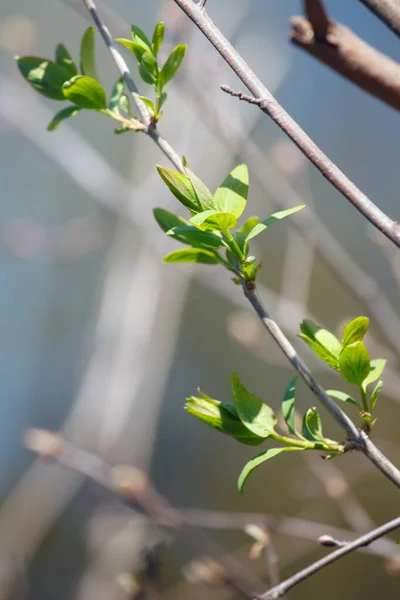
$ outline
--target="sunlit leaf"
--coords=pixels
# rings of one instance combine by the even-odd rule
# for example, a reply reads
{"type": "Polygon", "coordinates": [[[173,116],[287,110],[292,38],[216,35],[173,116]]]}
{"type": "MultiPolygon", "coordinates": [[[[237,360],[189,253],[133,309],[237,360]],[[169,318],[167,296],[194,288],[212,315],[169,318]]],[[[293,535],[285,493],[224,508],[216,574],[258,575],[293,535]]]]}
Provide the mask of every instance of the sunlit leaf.
{"type": "Polygon", "coordinates": [[[161,89],[165,86],[168,81],[175,75],[181,64],[185,55],[186,49],[186,45],[181,44],[174,48],[174,49],[169,56],[160,72],[159,79],[159,84],[161,89]]]}
{"type": "Polygon", "coordinates": [[[368,385],[379,379],[386,365],[387,361],[386,359],[374,359],[370,361],[370,371],[368,375],[364,380],[362,384],[364,391],[366,391],[368,385]]]}
{"type": "Polygon", "coordinates": [[[360,409],[361,409],[361,405],[352,397],[348,394],[339,390],[326,390],[326,393],[331,397],[342,402],[348,403],[353,405],[360,409]]]}
{"type": "Polygon", "coordinates": [[[163,260],[164,263],[182,263],[186,262],[193,263],[210,264],[208,265],[217,264],[219,260],[215,253],[203,249],[193,248],[186,248],[188,249],[183,249],[172,252],[165,256],[163,260]]]}
{"type": "Polygon", "coordinates": [[[95,58],[95,27],[89,26],[86,30],[82,37],[81,41],[80,52],[80,67],[82,75],[90,77],[96,80],[98,79],[95,58]]]}
{"type": "Polygon", "coordinates": [[[100,83],[93,78],[81,75],[79,75],[66,82],[63,86],[63,95],[72,102],[80,107],[95,110],[103,110],[107,108],[106,98],[106,94],[100,83]]]}
{"type": "Polygon", "coordinates": [[[201,207],[199,203],[192,184],[188,177],[171,169],[157,165],[157,169],[163,181],[178,200],[193,212],[197,213],[201,211],[201,207]]]}
{"type": "Polygon", "coordinates": [[[47,127],[47,131],[52,131],[64,120],[71,117],[76,115],[81,109],[81,107],[75,106],[69,106],[56,113],[47,127]]]}
{"type": "Polygon", "coordinates": [[[188,226],[189,222],[179,216],[172,213],[164,209],[160,208],[155,208],[153,211],[156,220],[159,225],[164,232],[167,232],[175,227],[184,226],[188,226]]]}
{"type": "Polygon", "coordinates": [[[228,213],[225,213],[214,210],[206,210],[208,211],[201,212],[190,219],[191,223],[203,230],[218,231],[224,231],[228,230],[237,225],[237,219],[232,215],[228,213]]]}
{"type": "Polygon", "coordinates": [[[356,318],[349,323],[344,327],[342,338],[342,343],[343,347],[344,347],[358,341],[362,341],[368,329],[369,323],[369,318],[362,316],[356,318]]]}
{"type": "Polygon", "coordinates": [[[295,207],[272,214],[271,216],[257,224],[247,235],[247,241],[255,237],[261,233],[274,223],[304,208],[306,205],[300,205],[295,207]]]}
{"type": "Polygon", "coordinates": [[[71,78],[72,77],[78,74],[77,68],[72,59],[66,47],[62,44],[58,44],[56,48],[56,63],[62,67],[69,72],[71,78]]]}
{"type": "Polygon", "coordinates": [[[241,164],[231,171],[231,172],[215,192],[214,199],[215,206],[218,210],[232,214],[239,219],[245,208],[247,200],[249,179],[247,166],[245,164],[241,164]]]}
{"type": "Polygon", "coordinates": [[[256,467],[265,462],[284,452],[299,451],[303,451],[303,448],[291,447],[284,447],[280,448],[272,448],[265,451],[259,454],[249,461],[242,470],[238,479],[238,488],[240,492],[243,492],[244,486],[249,476],[254,470],[256,467]]]}
{"type": "Polygon", "coordinates": [[[196,176],[190,168],[187,162],[185,157],[183,155],[182,160],[183,167],[186,175],[190,180],[192,184],[198,199],[198,201],[203,211],[211,209],[215,209],[213,197],[207,186],[196,176]]]}
{"type": "Polygon", "coordinates": [[[257,435],[266,438],[273,433],[277,420],[275,415],[271,408],[266,404],[257,396],[249,392],[242,384],[236,372],[231,374],[231,389],[235,407],[239,417],[243,424],[251,431],[257,435]]]}
{"type": "Polygon", "coordinates": [[[282,414],[285,421],[287,425],[288,429],[291,434],[296,435],[295,424],[295,393],[298,376],[294,375],[290,380],[285,391],[283,399],[281,405],[282,414]]]}
{"type": "Polygon", "coordinates": [[[350,383],[360,386],[370,373],[370,362],[367,350],[363,342],[358,341],[345,347],[341,353],[339,358],[340,370],[343,378],[350,383]]]}
{"type": "Polygon", "coordinates": [[[65,100],[62,89],[63,84],[70,79],[70,72],[63,67],[56,63],[43,58],[32,56],[26,56],[24,57],[16,58],[17,65],[21,74],[34,89],[41,94],[49,98],[57,100],[65,100]]]}
{"type": "Polygon", "coordinates": [[[154,55],[157,56],[158,53],[162,45],[164,37],[164,24],[163,22],[159,22],[155,27],[152,39],[152,44],[151,44],[154,55]]]}
{"type": "Polygon", "coordinates": [[[371,403],[371,410],[374,408],[383,388],[383,381],[379,381],[376,385],[371,395],[370,401],[371,403]]]}

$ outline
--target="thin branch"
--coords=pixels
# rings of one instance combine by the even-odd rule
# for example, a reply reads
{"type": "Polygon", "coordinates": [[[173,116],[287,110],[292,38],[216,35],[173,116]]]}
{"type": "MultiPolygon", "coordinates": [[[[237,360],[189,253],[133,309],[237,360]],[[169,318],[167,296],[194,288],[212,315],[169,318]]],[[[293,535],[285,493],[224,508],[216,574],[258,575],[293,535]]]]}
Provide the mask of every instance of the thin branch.
{"type": "Polygon", "coordinates": [[[322,0],[304,0],[304,11],[312,25],[315,37],[319,40],[325,40],[331,25],[328,15],[324,6],[322,0]]]}
{"type": "Polygon", "coordinates": [[[146,107],[139,97],[137,88],[126,63],[115,43],[111,34],[99,15],[94,0],[82,0],[84,4],[91,16],[95,25],[100,33],[117,67],[123,78],[133,100],[139,112],[141,121],[144,126],[144,131],[152,139],[177,169],[182,172],[182,165],[181,160],[176,152],[170,145],[158,132],[155,126],[151,124],[150,116],[146,107]]]}
{"type": "Polygon", "coordinates": [[[318,381],[314,377],[305,363],[297,353],[278,325],[270,316],[264,307],[258,295],[255,284],[249,285],[244,282],[243,287],[244,294],[251,304],[265,327],[289,361],[305,382],[310,389],[346,432],[350,441],[354,442],[354,448],[363,452],[388,479],[398,487],[400,487],[400,472],[375,446],[368,437],[361,431],[359,431],[355,425],[344,412],[342,412],[332,399],[328,395],[318,381]]]}
{"type": "Polygon", "coordinates": [[[360,213],[395,244],[400,248],[400,226],[383,212],[332,162],[302,129],[298,124],[282,107],[250,68],[241,56],[223,35],[211,19],[205,10],[200,9],[192,0],[173,0],[182,9],[207,38],[239,78],[254,96],[259,107],[274,120],[282,130],[286,133],[305,155],[320,171],[324,177],[355,206],[360,213]]]}
{"type": "Polygon", "coordinates": [[[400,110],[400,67],[398,63],[377,50],[356,35],[349,29],[338,23],[331,22],[325,37],[321,36],[312,21],[299,17],[292,17],[291,23],[292,28],[291,35],[292,42],[359,87],[397,110],[400,110]]]}
{"type": "MultiPolygon", "coordinates": [[[[29,430],[25,436],[25,443],[28,448],[46,458],[55,460],[92,480],[110,492],[116,495],[130,507],[134,509],[139,507],[157,524],[170,528],[193,550],[202,556],[200,572],[203,580],[215,585],[224,585],[236,590],[248,598],[262,600],[275,600],[283,596],[287,591],[314,574],[347,554],[364,547],[400,527],[400,516],[389,522],[350,542],[346,543],[328,555],[312,564],[261,595],[255,593],[251,587],[252,581],[240,563],[230,557],[221,557],[218,547],[192,525],[183,512],[172,507],[153,487],[146,474],[139,469],[123,466],[112,468],[99,457],[76,447],[64,441],[60,436],[44,430],[29,430]]],[[[344,543],[332,539],[333,545],[344,543]]]]}
{"type": "Polygon", "coordinates": [[[262,600],[275,600],[282,597],[287,591],[324,568],[335,562],[344,556],[354,551],[363,546],[371,543],[377,539],[400,527],[400,517],[398,517],[367,533],[353,541],[348,543],[319,560],[298,572],[277,586],[269,590],[259,598],[262,600]]]}
{"type": "Polygon", "coordinates": [[[400,37],[400,5],[398,0],[359,0],[390,28],[395,33],[400,37]]]}

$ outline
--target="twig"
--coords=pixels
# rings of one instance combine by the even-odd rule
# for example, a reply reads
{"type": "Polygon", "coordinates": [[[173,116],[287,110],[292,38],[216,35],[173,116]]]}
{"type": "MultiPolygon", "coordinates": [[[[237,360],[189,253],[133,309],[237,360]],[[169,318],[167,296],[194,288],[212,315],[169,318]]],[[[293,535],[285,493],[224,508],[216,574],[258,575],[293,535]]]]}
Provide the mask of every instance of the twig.
{"type": "Polygon", "coordinates": [[[282,107],[249,67],[241,56],[223,35],[211,19],[205,10],[200,9],[192,0],[173,0],[182,9],[207,38],[256,99],[256,104],[277,123],[280,128],[285,132],[307,157],[334,186],[340,192],[355,206],[360,213],[395,244],[400,248],[400,226],[390,218],[373,203],[322,151],[282,107]]]}
{"type": "Polygon", "coordinates": [[[346,544],[335,551],[298,572],[277,586],[269,590],[261,596],[261,600],[275,600],[283,596],[287,591],[317,572],[335,562],[344,556],[363,546],[371,543],[375,540],[400,527],[400,517],[398,517],[367,533],[353,541],[346,544]]]}
{"type": "Polygon", "coordinates": [[[248,598],[267,600],[274,600],[281,597],[290,589],[315,573],[346,555],[373,542],[389,533],[400,526],[400,516],[393,520],[344,545],[261,595],[256,594],[251,588],[251,581],[240,563],[230,557],[220,557],[216,546],[200,532],[195,529],[185,517],[183,512],[174,508],[154,489],[145,473],[138,469],[124,466],[112,468],[99,457],[68,444],[57,435],[43,430],[29,430],[25,437],[26,447],[46,458],[53,459],[87,477],[117,496],[132,508],[140,507],[155,523],[170,528],[193,550],[203,556],[200,571],[203,579],[209,583],[231,587],[248,598]]]}
{"type": "Polygon", "coordinates": [[[400,37],[400,6],[398,0],[359,0],[377,16],[395,33],[400,37]]]}
{"type": "Polygon", "coordinates": [[[307,52],[359,87],[397,110],[400,110],[400,65],[362,40],[350,30],[339,23],[331,22],[325,36],[321,36],[312,21],[299,17],[292,17],[291,22],[291,39],[294,44],[307,52]]]}
{"type": "Polygon", "coordinates": [[[94,0],[82,0],[92,18],[94,23],[101,35],[119,71],[123,77],[126,85],[139,112],[141,121],[144,126],[143,132],[148,134],[177,169],[182,172],[182,165],[181,160],[176,152],[170,145],[158,132],[155,126],[151,124],[150,116],[146,107],[139,97],[137,88],[131,75],[128,67],[125,61],[115,43],[108,29],[98,13],[94,0]]]}
{"type": "Polygon", "coordinates": [[[304,11],[308,18],[312,26],[316,39],[321,40],[325,40],[327,36],[331,24],[328,15],[324,6],[322,0],[304,0],[304,11]]]}
{"type": "Polygon", "coordinates": [[[307,366],[297,353],[276,322],[270,317],[259,298],[255,284],[251,284],[243,283],[243,290],[246,297],[249,301],[263,324],[279,347],[305,382],[310,389],[346,432],[350,441],[354,443],[354,449],[361,450],[382,473],[398,487],[400,487],[400,471],[382,454],[362,431],[359,431],[355,425],[346,414],[342,412],[332,399],[328,396],[323,388],[311,373],[307,366]]]}

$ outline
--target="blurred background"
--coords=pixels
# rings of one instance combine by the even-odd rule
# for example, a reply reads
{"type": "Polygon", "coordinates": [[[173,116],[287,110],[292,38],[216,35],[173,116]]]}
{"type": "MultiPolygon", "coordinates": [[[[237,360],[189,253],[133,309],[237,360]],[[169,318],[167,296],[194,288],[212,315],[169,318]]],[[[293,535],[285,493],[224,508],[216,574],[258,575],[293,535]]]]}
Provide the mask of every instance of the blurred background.
{"type": "MultiPolygon", "coordinates": [[[[49,134],[45,128],[60,105],[35,94],[19,76],[13,55],[53,56],[55,46],[62,41],[77,59],[80,38],[89,23],[79,0],[2,0],[0,7],[0,155],[1,206],[0,321],[2,419],[0,423],[0,598],[109,600],[116,598],[222,598],[227,592],[192,585],[182,578],[181,568],[193,555],[170,535],[133,514],[76,474],[34,458],[21,444],[23,433],[29,426],[59,430],[75,445],[99,454],[110,463],[140,466],[149,472],[158,490],[177,507],[297,517],[300,530],[270,533],[282,578],[326,553],[314,540],[332,526],[359,533],[398,515],[398,491],[361,456],[352,454],[327,464],[314,456],[282,456],[255,471],[243,496],[236,491],[236,479],[242,467],[257,451],[213,431],[183,411],[184,399],[200,388],[217,399],[230,401],[229,374],[235,369],[250,390],[262,396],[277,412],[292,371],[227,275],[214,267],[162,265],[162,256],[176,247],[155,225],[151,210],[156,206],[177,210],[177,204],[158,177],[154,164],[170,165],[151,140],[139,135],[114,136],[112,122],[98,114],[79,115],[49,134]],[[135,578],[139,575],[150,580],[140,591],[135,578]],[[316,535],[309,522],[322,523],[316,535]]],[[[166,23],[165,57],[177,42],[187,43],[189,49],[179,76],[171,83],[160,131],[213,191],[235,165],[246,161],[251,174],[247,215],[267,216],[274,211],[304,202],[308,208],[257,238],[253,252],[263,262],[260,295],[327,389],[344,385],[311,355],[304,343],[296,337],[301,319],[310,318],[340,334],[343,323],[363,313],[372,319],[367,344],[372,358],[388,357],[374,435],[377,445],[396,463],[399,453],[400,253],[372,229],[258,109],[222,94],[221,83],[242,88],[226,65],[171,0],[105,0],[98,5],[114,36],[126,36],[132,22],[150,34],[158,20],[166,23]]],[[[291,115],[341,168],[390,216],[397,219],[400,137],[399,115],[289,44],[289,17],[302,12],[299,0],[208,0],[209,13],[291,115]]],[[[400,561],[394,537],[376,546],[379,556],[357,552],[289,592],[291,600],[324,596],[325,600],[398,597],[400,561]]],[[[400,60],[400,41],[358,2],[328,1],[331,16],[395,59],[400,60]]],[[[235,555],[268,586],[269,571],[264,555],[254,561],[248,557],[253,541],[241,526],[209,531],[226,553],[235,555]]],[[[97,60],[102,83],[109,91],[118,75],[98,35],[97,60]]],[[[298,403],[301,411],[315,404],[314,396],[299,382],[298,403]]],[[[325,433],[334,438],[343,435],[325,413],[325,433]]],[[[127,56],[135,76],[136,62],[127,56]]]]}

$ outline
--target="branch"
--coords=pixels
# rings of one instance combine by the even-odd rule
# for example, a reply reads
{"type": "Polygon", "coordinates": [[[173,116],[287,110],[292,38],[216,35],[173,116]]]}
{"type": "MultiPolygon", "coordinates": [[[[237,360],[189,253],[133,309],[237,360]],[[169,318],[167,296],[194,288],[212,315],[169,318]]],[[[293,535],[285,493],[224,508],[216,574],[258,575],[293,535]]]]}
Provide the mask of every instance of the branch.
{"type": "Polygon", "coordinates": [[[395,33],[400,37],[400,5],[398,0],[360,0],[361,2],[388,26],[395,33]]]}
{"type": "Polygon", "coordinates": [[[251,304],[264,326],[287,358],[309,388],[346,432],[350,441],[354,443],[353,448],[362,451],[383,474],[398,487],[400,487],[400,472],[375,446],[370,440],[367,435],[357,429],[355,425],[344,412],[342,412],[332,399],[327,394],[321,385],[314,377],[305,363],[297,353],[278,325],[270,316],[267,312],[258,296],[255,284],[250,285],[244,282],[243,287],[244,294],[251,304]]]}
{"type": "Polygon", "coordinates": [[[275,587],[269,590],[260,597],[260,600],[275,600],[283,596],[287,591],[324,568],[335,562],[344,556],[356,550],[361,547],[371,543],[379,538],[400,527],[400,516],[390,521],[336,550],[305,568],[299,571],[294,575],[275,587]]]}
{"type": "Polygon", "coordinates": [[[191,0],[173,0],[181,8],[208,39],[239,78],[255,97],[261,110],[270,116],[273,120],[292,140],[306,156],[332,184],[335,188],[345,196],[362,215],[395,244],[400,247],[400,226],[384,213],[332,162],[301,128],[293,118],[287,113],[253,72],[241,56],[233,47],[213,22],[205,10],[201,9],[191,0]]]}
{"type": "Polygon", "coordinates": [[[115,495],[132,509],[140,508],[157,524],[170,528],[193,550],[202,556],[201,563],[195,563],[197,578],[210,584],[228,586],[252,600],[275,600],[281,597],[291,588],[342,557],[354,551],[367,546],[400,526],[400,516],[389,522],[350,542],[341,542],[337,540],[329,540],[327,535],[320,541],[324,544],[342,545],[337,549],[261,595],[256,594],[251,587],[252,583],[251,579],[240,563],[230,557],[221,557],[215,544],[193,526],[186,517],[184,511],[180,511],[171,506],[153,487],[146,474],[141,470],[126,466],[112,468],[99,457],[86,451],[77,448],[63,440],[60,436],[44,430],[29,430],[25,436],[25,445],[31,450],[46,458],[55,460],[85,476],[115,495]]]}
{"type": "Polygon", "coordinates": [[[181,160],[176,152],[170,145],[158,132],[155,125],[151,124],[150,116],[146,107],[139,97],[137,88],[131,75],[128,67],[123,57],[115,43],[108,29],[98,13],[94,0],[83,0],[84,4],[91,16],[96,27],[100,33],[119,71],[123,78],[133,100],[139,112],[141,122],[144,126],[143,130],[157,145],[177,169],[182,172],[182,165],[181,160]]]}
{"type": "Polygon", "coordinates": [[[397,110],[400,110],[400,65],[396,62],[374,48],[357,36],[349,29],[338,23],[331,22],[326,32],[326,37],[322,37],[310,17],[309,21],[301,17],[292,17],[291,22],[292,27],[291,36],[292,42],[359,87],[397,110]]]}

